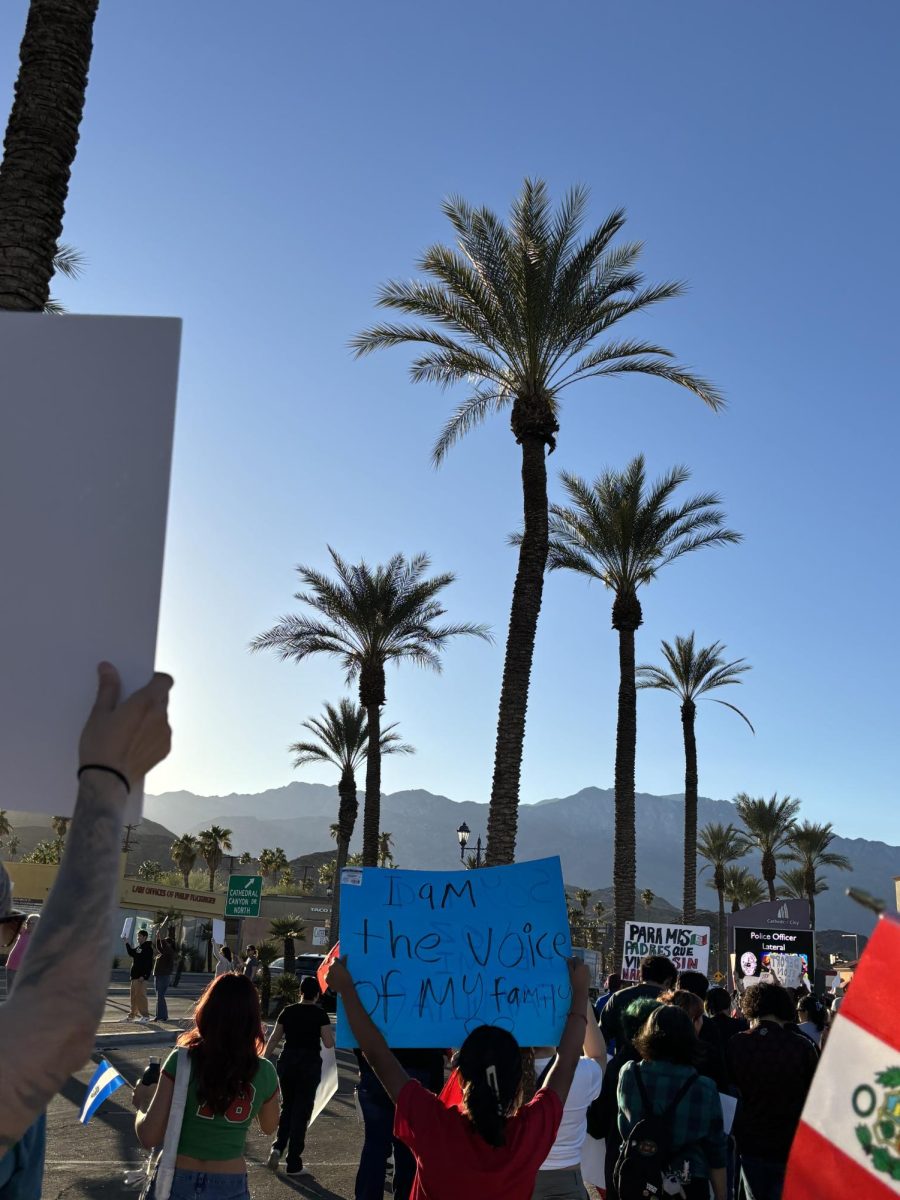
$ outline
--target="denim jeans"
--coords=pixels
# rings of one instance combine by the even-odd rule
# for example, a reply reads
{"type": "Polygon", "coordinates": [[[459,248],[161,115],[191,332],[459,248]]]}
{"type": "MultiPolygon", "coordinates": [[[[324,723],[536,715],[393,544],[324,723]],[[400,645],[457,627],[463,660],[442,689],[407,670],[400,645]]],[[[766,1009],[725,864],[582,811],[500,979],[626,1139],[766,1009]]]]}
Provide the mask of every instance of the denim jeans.
{"type": "Polygon", "coordinates": [[[170,981],[170,975],[162,975],[154,977],[156,996],[156,1009],[155,1020],[164,1022],[168,1021],[168,1012],[166,1000],[166,993],[168,989],[170,981]]]}
{"type": "MultiPolygon", "coordinates": [[[[364,1142],[355,1183],[354,1200],[383,1200],[387,1162],[393,1148],[394,1164],[392,1194],[397,1200],[409,1200],[416,1171],[415,1157],[403,1143],[393,1137],[395,1107],[386,1097],[381,1086],[367,1087],[364,1078],[358,1087],[358,1097],[364,1121],[364,1142]]],[[[413,1069],[407,1069],[409,1075],[426,1085],[429,1081],[428,1076],[413,1069]]]]}
{"type": "Polygon", "coordinates": [[[787,1164],[750,1157],[743,1155],[741,1159],[741,1190],[739,1194],[743,1200],[781,1200],[787,1164]]]}
{"type": "Polygon", "coordinates": [[[250,1200],[247,1177],[246,1173],[237,1174],[231,1173],[226,1174],[198,1172],[176,1169],[169,1200],[250,1200]]]}

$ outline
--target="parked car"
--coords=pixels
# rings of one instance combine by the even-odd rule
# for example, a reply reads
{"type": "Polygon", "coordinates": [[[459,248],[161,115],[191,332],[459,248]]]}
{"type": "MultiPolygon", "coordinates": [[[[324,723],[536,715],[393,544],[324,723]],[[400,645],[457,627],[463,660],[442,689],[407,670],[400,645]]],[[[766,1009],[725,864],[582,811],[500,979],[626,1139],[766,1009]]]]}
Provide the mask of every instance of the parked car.
{"type": "MultiPolygon", "coordinates": [[[[308,976],[315,976],[326,956],[319,954],[303,954],[295,957],[294,972],[298,979],[308,976]]],[[[330,989],[322,994],[320,1002],[325,1011],[331,1013],[336,1011],[336,995],[330,989]]],[[[269,969],[273,979],[284,972],[284,957],[279,957],[271,964],[269,969]]]]}

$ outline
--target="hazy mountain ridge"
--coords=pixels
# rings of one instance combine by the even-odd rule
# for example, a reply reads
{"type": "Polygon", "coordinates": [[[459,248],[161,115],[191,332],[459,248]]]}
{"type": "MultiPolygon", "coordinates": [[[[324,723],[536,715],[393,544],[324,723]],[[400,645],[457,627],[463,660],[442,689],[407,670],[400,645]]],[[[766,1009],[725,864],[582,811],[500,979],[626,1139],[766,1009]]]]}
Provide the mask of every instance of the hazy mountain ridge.
{"type": "MultiPolygon", "coordinates": [[[[223,797],[199,797],[184,791],[146,797],[146,817],[180,833],[195,832],[213,820],[232,829],[234,850],[257,853],[265,846],[281,845],[290,859],[331,845],[329,826],[337,819],[337,787],[294,781],[284,787],[253,795],[233,793],[223,797]]],[[[567,882],[601,890],[612,882],[613,790],[588,787],[573,795],[520,806],[517,854],[524,859],[559,854],[567,882]]],[[[487,804],[459,802],[417,788],[383,796],[381,828],[392,833],[398,865],[447,870],[461,864],[455,829],[464,820],[472,831],[470,850],[486,832],[487,804]]],[[[873,923],[869,915],[842,894],[851,883],[893,904],[893,878],[900,875],[900,847],[859,838],[837,839],[833,849],[848,856],[855,867],[851,872],[825,871],[830,890],[817,899],[820,927],[870,932],[873,923]]],[[[637,794],[638,891],[646,887],[677,902],[682,886],[683,799],[680,795],[658,796],[637,794]]],[[[700,797],[698,823],[738,821],[731,802],[700,797]]],[[[705,887],[708,872],[699,876],[698,903],[701,908],[715,907],[714,893],[705,887]]],[[[758,873],[758,855],[751,852],[743,862],[758,873]]],[[[361,818],[352,849],[361,848],[361,818]]]]}

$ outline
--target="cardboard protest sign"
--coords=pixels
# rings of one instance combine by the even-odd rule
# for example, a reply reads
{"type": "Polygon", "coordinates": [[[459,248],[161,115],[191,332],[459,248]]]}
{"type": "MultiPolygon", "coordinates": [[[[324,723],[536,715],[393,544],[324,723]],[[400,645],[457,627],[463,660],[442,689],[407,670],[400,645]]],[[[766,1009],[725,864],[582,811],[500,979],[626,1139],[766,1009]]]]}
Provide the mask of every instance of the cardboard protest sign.
{"type": "MultiPolygon", "coordinates": [[[[363,868],[341,874],[341,946],[363,1005],[392,1047],[459,1046],[472,1029],[487,1023],[511,1030],[521,1045],[557,1044],[572,1000],[566,960],[572,952],[559,858],[548,859],[469,871],[435,872],[363,868]]],[[[351,1047],[356,1044],[339,1004],[337,1032],[338,1046],[351,1047]]]]}
{"type": "Polygon", "coordinates": [[[801,988],[806,971],[806,964],[800,954],[784,954],[770,953],[768,957],[770,970],[781,985],[788,988],[801,988]]]}
{"type": "Polygon", "coordinates": [[[706,974],[708,970],[710,927],[652,923],[635,919],[626,923],[621,975],[623,981],[630,983],[639,981],[640,960],[647,955],[662,955],[672,960],[677,970],[693,970],[706,974]]]}
{"type": "MultiPolygon", "coordinates": [[[[3,625],[0,683],[0,782],[19,810],[69,816],[75,804],[78,737],[96,694],[96,664],[105,658],[118,666],[125,696],[147,682],[153,672],[163,560],[181,323],[177,319],[4,313],[0,313],[0,361],[2,365],[3,436],[0,440],[0,542],[3,546],[0,597],[3,625]]],[[[143,782],[134,779],[128,821],[138,821],[143,782]]]]}

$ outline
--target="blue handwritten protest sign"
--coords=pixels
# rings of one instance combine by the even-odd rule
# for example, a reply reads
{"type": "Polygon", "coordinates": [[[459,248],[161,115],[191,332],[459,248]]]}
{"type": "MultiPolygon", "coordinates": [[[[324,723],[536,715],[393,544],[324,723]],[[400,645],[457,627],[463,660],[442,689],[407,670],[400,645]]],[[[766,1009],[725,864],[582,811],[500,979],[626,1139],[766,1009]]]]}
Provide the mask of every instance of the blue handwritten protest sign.
{"type": "MultiPolygon", "coordinates": [[[[361,1001],[392,1047],[459,1046],[472,1029],[487,1023],[510,1029],[522,1045],[556,1044],[562,1032],[571,997],[566,959],[571,952],[566,902],[558,857],[505,866],[454,872],[409,871],[372,868],[347,869],[341,876],[341,945],[361,1001]]],[[[337,1039],[341,1048],[357,1045],[339,1005],[337,1039]]]]}

